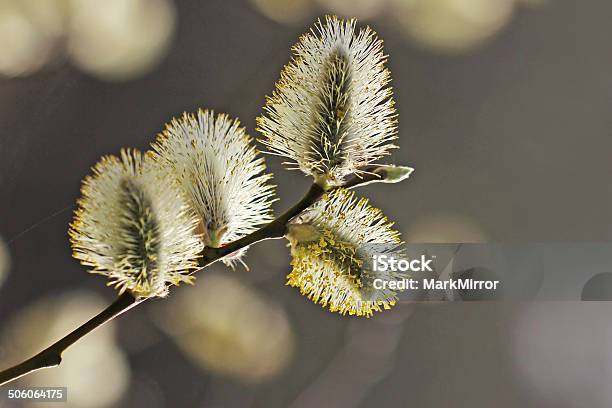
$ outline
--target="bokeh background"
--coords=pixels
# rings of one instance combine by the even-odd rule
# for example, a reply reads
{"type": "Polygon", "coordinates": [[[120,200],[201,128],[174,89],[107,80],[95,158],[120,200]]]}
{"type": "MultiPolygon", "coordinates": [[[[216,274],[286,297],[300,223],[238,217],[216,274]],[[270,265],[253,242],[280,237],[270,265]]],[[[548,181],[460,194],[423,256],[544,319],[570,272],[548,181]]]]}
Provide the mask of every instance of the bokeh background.
{"type": "MultiPolygon", "coordinates": [[[[328,13],[356,17],[374,28],[385,41],[400,118],[400,148],[390,160],[417,168],[412,178],[401,185],[375,185],[359,190],[387,213],[408,242],[452,242],[605,241],[612,237],[612,50],[612,2],[589,0],[246,0],[242,1],[114,0],[0,0],[0,237],[0,360],[2,367],[28,356],[100,310],[116,296],[101,277],[88,275],[71,256],[66,232],[81,181],[99,157],[127,146],[145,149],[170,118],[204,106],[239,117],[253,136],[256,116],[290,55],[289,48],[317,17],[328,13]]],[[[612,407],[612,304],[604,302],[485,303],[406,303],[368,320],[338,316],[321,308],[284,285],[290,259],[282,241],[267,241],[250,249],[247,260],[251,272],[226,270],[217,264],[199,276],[196,286],[176,289],[168,299],[145,304],[68,349],[63,366],[22,379],[21,385],[67,386],[71,407],[344,407],[367,406],[456,407],[612,407]]],[[[283,170],[277,157],[267,158],[281,197],[275,208],[280,212],[301,196],[309,181],[299,173],[283,170]]]]}

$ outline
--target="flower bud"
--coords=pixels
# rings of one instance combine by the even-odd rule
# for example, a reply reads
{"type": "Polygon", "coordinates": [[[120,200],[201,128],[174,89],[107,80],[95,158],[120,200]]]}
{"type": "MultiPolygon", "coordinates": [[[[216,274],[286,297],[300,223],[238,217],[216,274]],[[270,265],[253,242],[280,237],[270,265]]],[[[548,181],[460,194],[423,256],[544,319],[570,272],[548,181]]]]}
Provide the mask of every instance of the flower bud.
{"type": "Polygon", "coordinates": [[[344,21],[334,17],[326,17],[324,22],[319,21],[309,33],[304,34],[293,48],[294,57],[284,69],[271,98],[267,99],[264,115],[258,119],[258,129],[264,136],[262,141],[273,153],[291,159],[290,165],[313,177],[317,183],[326,188],[342,185],[347,175],[360,173],[365,166],[386,155],[395,147],[391,142],[397,138],[396,115],[390,86],[390,73],[384,65],[386,58],[383,52],[382,42],[370,28],[355,30],[355,20],[344,21]]]}
{"type": "MultiPolygon", "coordinates": [[[[175,178],[198,215],[204,245],[208,247],[219,247],[247,235],[273,219],[271,207],[275,187],[269,183],[272,174],[264,174],[265,166],[264,160],[239,122],[223,114],[215,115],[213,111],[200,110],[194,114],[185,114],[179,119],[173,119],[152,146],[154,159],[159,162],[169,178],[175,178]]],[[[223,258],[224,262],[233,267],[245,252],[246,248],[223,258]]]]}
{"type": "Polygon", "coordinates": [[[334,312],[353,315],[370,317],[374,312],[390,308],[396,302],[396,293],[389,289],[375,290],[373,283],[375,279],[395,280],[397,273],[391,270],[375,270],[371,261],[374,255],[385,254],[396,259],[404,257],[398,232],[391,229],[392,225],[378,209],[371,207],[365,199],[356,199],[354,193],[340,188],[327,194],[318,202],[296,223],[289,226],[287,234],[291,247],[293,269],[287,278],[288,285],[300,288],[302,294],[334,312]]]}
{"type": "Polygon", "coordinates": [[[120,158],[113,156],[103,157],[93,168],[94,174],[84,180],[74,220],[70,225],[69,234],[73,249],[73,256],[83,264],[92,267],[91,272],[104,275],[110,279],[109,284],[119,289],[121,294],[126,290],[138,297],[167,296],[169,283],[177,285],[181,282],[191,282],[190,272],[197,268],[197,259],[203,247],[195,231],[197,219],[172,180],[165,179],[153,162],[135,150],[123,150],[120,158]]]}

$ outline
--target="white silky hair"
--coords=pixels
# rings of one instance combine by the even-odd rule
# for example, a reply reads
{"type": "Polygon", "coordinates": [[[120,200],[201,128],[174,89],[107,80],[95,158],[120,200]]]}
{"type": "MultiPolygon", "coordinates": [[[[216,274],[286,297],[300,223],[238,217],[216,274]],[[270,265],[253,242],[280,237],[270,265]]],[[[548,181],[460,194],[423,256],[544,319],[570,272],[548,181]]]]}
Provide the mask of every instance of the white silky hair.
{"type": "Polygon", "coordinates": [[[304,34],[293,48],[293,58],[285,67],[271,97],[267,98],[264,114],[258,118],[258,129],[263,135],[262,141],[272,153],[290,159],[286,164],[318,179],[324,178],[329,185],[340,185],[348,174],[359,174],[365,166],[388,154],[390,150],[397,147],[391,143],[397,136],[397,118],[390,86],[390,74],[384,63],[386,62],[382,42],[369,27],[356,31],[355,20],[343,20],[327,16],[324,21],[319,21],[309,33],[304,34]]]}
{"type": "Polygon", "coordinates": [[[396,291],[388,289],[375,290],[372,283],[376,279],[387,281],[399,279],[397,273],[389,270],[379,272],[373,268],[370,261],[374,255],[386,254],[396,259],[403,259],[405,255],[399,233],[391,228],[393,224],[385,217],[379,209],[370,206],[367,199],[357,198],[355,194],[344,189],[336,189],[325,196],[308,210],[298,222],[314,228],[320,232],[310,237],[303,243],[289,237],[294,257],[292,264],[294,268],[288,279],[290,285],[300,287],[301,291],[316,303],[329,307],[331,311],[361,316],[371,316],[373,312],[390,308],[397,300],[396,291]],[[336,254],[333,253],[341,247],[353,249],[336,254]]]}
{"type": "MultiPolygon", "coordinates": [[[[199,217],[204,231],[222,233],[217,246],[234,241],[256,230],[273,219],[271,206],[274,194],[274,186],[270,184],[271,174],[265,174],[265,164],[264,159],[255,147],[252,139],[236,119],[231,119],[225,114],[215,115],[213,111],[199,110],[193,114],[186,113],[179,119],[174,119],[169,123],[153,145],[153,157],[162,164],[170,177],[176,178],[199,217]]],[[[224,262],[233,267],[247,248],[223,258],[224,262]]],[[[205,240],[205,244],[211,245],[210,240],[205,240]]]]}
{"type": "Polygon", "coordinates": [[[195,232],[197,218],[173,180],[165,179],[157,165],[135,150],[121,150],[121,157],[105,156],[94,166],[92,175],[85,178],[81,190],[82,194],[69,233],[73,249],[73,256],[83,264],[92,267],[90,272],[107,276],[110,284],[123,292],[128,291],[138,297],[167,296],[169,284],[193,281],[190,274],[198,265],[197,260],[203,248],[201,241],[195,232]]]}

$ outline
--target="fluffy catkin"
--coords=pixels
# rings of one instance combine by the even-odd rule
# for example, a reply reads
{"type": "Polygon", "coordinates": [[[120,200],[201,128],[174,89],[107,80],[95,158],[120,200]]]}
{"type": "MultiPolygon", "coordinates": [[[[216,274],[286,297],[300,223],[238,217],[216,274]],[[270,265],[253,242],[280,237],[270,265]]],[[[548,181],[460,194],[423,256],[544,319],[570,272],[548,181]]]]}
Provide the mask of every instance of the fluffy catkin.
{"type": "Polygon", "coordinates": [[[376,311],[390,308],[396,302],[396,292],[387,289],[375,290],[372,282],[378,278],[386,281],[398,279],[394,271],[375,271],[371,264],[373,255],[385,254],[399,260],[404,257],[399,234],[379,209],[371,207],[366,199],[357,199],[353,193],[343,189],[339,189],[325,195],[322,200],[317,203],[297,222],[289,226],[289,239],[293,258],[291,264],[293,268],[287,279],[289,285],[300,288],[301,292],[315,302],[335,312],[346,314],[369,317],[376,311]]]}
{"type": "MultiPolygon", "coordinates": [[[[222,114],[215,115],[212,111],[200,110],[194,114],[185,114],[179,119],[173,119],[152,146],[154,159],[160,163],[170,178],[176,179],[198,215],[205,245],[209,247],[218,247],[247,235],[273,219],[271,206],[274,194],[274,186],[269,183],[272,175],[264,173],[266,163],[255,147],[252,140],[240,126],[239,121],[222,114]]],[[[239,253],[228,256],[222,260],[232,266],[247,249],[243,249],[239,253]]]]}
{"type": "Polygon", "coordinates": [[[313,177],[323,186],[339,186],[348,174],[359,174],[365,166],[388,154],[391,149],[397,147],[391,143],[397,136],[396,115],[390,86],[390,73],[384,65],[386,58],[383,52],[382,42],[370,28],[363,28],[356,32],[354,19],[346,21],[327,16],[324,21],[319,21],[309,33],[304,34],[293,48],[293,58],[285,67],[271,97],[267,98],[264,114],[258,118],[258,129],[263,135],[262,141],[269,149],[271,153],[286,157],[291,168],[296,168],[313,177]]]}
{"type": "Polygon", "coordinates": [[[200,237],[195,234],[197,219],[173,181],[166,179],[155,164],[136,150],[122,150],[120,158],[115,156],[105,156],[93,167],[93,175],[86,177],[81,188],[82,195],[69,230],[74,257],[84,265],[91,267],[91,272],[108,276],[110,285],[115,286],[122,293],[127,290],[137,297],[167,296],[169,283],[177,285],[181,282],[191,282],[190,272],[197,268],[197,259],[203,248],[200,237]]]}

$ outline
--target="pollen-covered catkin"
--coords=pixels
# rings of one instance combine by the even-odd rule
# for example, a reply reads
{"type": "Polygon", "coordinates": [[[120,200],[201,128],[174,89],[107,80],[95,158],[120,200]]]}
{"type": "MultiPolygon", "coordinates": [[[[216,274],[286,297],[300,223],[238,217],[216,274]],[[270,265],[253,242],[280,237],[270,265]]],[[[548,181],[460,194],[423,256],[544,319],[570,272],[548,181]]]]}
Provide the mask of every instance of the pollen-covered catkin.
{"type": "Polygon", "coordinates": [[[292,270],[287,279],[288,284],[300,288],[301,292],[315,302],[335,312],[346,314],[369,317],[376,311],[390,308],[396,302],[396,292],[388,289],[378,290],[373,286],[374,279],[393,280],[398,278],[394,271],[377,271],[372,266],[373,255],[386,254],[396,259],[404,258],[399,233],[391,228],[391,224],[379,209],[371,207],[366,199],[357,199],[354,193],[344,189],[338,189],[327,194],[294,224],[289,225],[288,238],[291,246],[292,260],[292,270]]]}

